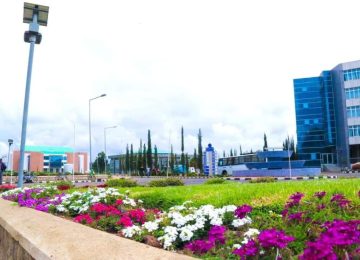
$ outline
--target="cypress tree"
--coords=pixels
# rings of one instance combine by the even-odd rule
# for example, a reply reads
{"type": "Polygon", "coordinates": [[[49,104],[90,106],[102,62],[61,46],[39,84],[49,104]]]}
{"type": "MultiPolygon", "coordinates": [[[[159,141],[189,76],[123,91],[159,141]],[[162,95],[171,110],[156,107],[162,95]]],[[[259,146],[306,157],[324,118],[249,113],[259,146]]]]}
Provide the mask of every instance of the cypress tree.
{"type": "Polygon", "coordinates": [[[159,168],[158,161],[158,152],[156,144],[154,147],[154,168],[158,169],[159,168]]]}
{"type": "Polygon", "coordinates": [[[264,142],[263,151],[267,151],[268,150],[267,137],[265,133],[264,134],[264,142]]]}
{"type": "Polygon", "coordinates": [[[225,150],[223,150],[223,156],[225,159],[226,155],[225,150]]]}
{"type": "Polygon", "coordinates": [[[196,170],[197,166],[197,155],[196,148],[194,148],[194,155],[192,160],[190,160],[195,162],[194,165],[191,166],[195,167],[196,170]]]}
{"type": "Polygon", "coordinates": [[[143,157],[143,161],[142,165],[143,163],[143,167],[146,171],[147,165],[147,161],[146,150],[146,146],[147,145],[143,144],[143,154],[142,159],[143,157]]]}
{"type": "Polygon", "coordinates": [[[140,147],[138,148],[137,161],[137,169],[140,173],[142,166],[142,141],[140,138],[140,147]]]}
{"type": "Polygon", "coordinates": [[[148,166],[150,169],[151,170],[153,168],[152,155],[151,137],[150,130],[148,130],[148,140],[147,155],[147,162],[148,166]]]}
{"type": "Polygon", "coordinates": [[[202,138],[201,129],[199,129],[198,138],[198,166],[200,170],[201,174],[203,171],[203,161],[201,160],[203,160],[202,156],[203,158],[202,143],[202,138]]]}
{"type": "Polygon", "coordinates": [[[126,154],[125,161],[126,169],[126,173],[128,173],[130,169],[130,161],[129,148],[127,143],[126,148],[126,154]]]}
{"type": "Polygon", "coordinates": [[[189,157],[187,153],[186,152],[185,159],[185,164],[186,168],[185,171],[188,172],[189,172],[190,163],[189,162],[189,157]]]}
{"type": "Polygon", "coordinates": [[[184,148],[184,134],[183,125],[181,128],[181,163],[182,167],[185,167],[185,163],[184,148]]]}
{"type": "Polygon", "coordinates": [[[231,157],[235,156],[233,155],[233,151],[231,147],[230,152],[230,157],[231,157]]]}
{"type": "Polygon", "coordinates": [[[173,172],[175,163],[175,160],[173,150],[173,146],[171,145],[170,160],[170,166],[171,172],[173,172]]]}
{"type": "Polygon", "coordinates": [[[239,152],[241,156],[243,154],[241,144],[239,147],[239,152]]]}
{"type": "Polygon", "coordinates": [[[130,147],[130,171],[132,174],[135,169],[134,166],[134,155],[133,148],[133,144],[131,144],[130,147]]]}

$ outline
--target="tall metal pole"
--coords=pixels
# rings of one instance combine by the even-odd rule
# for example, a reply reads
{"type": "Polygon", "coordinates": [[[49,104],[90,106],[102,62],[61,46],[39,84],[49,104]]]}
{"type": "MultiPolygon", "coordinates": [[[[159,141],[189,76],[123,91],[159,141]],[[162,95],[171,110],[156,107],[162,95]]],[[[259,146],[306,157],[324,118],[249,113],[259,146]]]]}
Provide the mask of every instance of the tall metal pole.
{"type": "Polygon", "coordinates": [[[91,99],[89,99],[89,137],[90,153],[90,159],[89,157],[90,165],[90,175],[92,175],[92,155],[91,140],[91,99]]]}
{"type": "MultiPolygon", "coordinates": [[[[36,39],[36,36],[31,36],[30,39],[30,47],[28,65],[27,73],[26,86],[25,94],[24,107],[23,113],[22,128],[21,136],[20,153],[19,169],[18,174],[18,181],[17,186],[19,187],[23,187],[23,175],[25,147],[26,137],[27,126],[28,112],[29,101],[30,89],[32,71],[32,67],[34,51],[34,47],[36,39]]],[[[37,20],[37,16],[38,15],[34,14],[33,20],[36,24],[37,20]]]]}
{"type": "MultiPolygon", "coordinates": [[[[7,140],[9,141],[9,147],[8,151],[7,164],[8,164],[7,167],[10,168],[10,149],[12,144],[12,140],[11,139],[7,140]]],[[[13,165],[11,168],[11,171],[10,184],[12,184],[12,169],[13,165]]]]}
{"type": "Polygon", "coordinates": [[[104,128],[104,150],[105,154],[104,158],[105,172],[106,175],[107,166],[106,168],[107,164],[107,158],[106,143],[106,129],[108,128],[104,128]]]}
{"type": "Polygon", "coordinates": [[[290,153],[289,149],[290,147],[290,140],[288,143],[288,155],[289,169],[289,173],[291,179],[292,177],[291,166],[290,157],[290,153]]]}

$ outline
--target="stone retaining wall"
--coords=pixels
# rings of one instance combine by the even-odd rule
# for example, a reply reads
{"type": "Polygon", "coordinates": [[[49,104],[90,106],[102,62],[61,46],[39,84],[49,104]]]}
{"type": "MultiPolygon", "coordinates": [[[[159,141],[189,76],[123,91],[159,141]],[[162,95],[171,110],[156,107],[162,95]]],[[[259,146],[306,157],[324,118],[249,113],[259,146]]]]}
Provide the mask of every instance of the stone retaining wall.
{"type": "Polygon", "coordinates": [[[160,259],[184,260],[193,258],[183,255],[148,246],[137,242],[104,232],[58,217],[32,209],[20,207],[11,202],[0,199],[0,259],[21,260],[39,259],[84,260],[97,259],[95,260],[128,259],[160,259]]]}

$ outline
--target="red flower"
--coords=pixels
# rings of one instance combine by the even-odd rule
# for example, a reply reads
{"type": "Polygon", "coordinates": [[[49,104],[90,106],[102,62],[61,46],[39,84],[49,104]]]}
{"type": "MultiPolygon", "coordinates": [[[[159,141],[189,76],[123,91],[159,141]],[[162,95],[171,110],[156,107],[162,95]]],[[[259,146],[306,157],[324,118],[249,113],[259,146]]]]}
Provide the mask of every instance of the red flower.
{"type": "Polygon", "coordinates": [[[107,205],[102,203],[96,203],[91,207],[91,211],[93,211],[100,214],[102,213],[106,213],[109,210],[107,205]]]}
{"type": "Polygon", "coordinates": [[[90,224],[94,221],[89,214],[81,214],[83,215],[79,215],[73,219],[76,222],[84,224],[90,224]]]}
{"type": "Polygon", "coordinates": [[[123,204],[123,201],[121,199],[117,199],[115,203],[116,206],[119,206],[123,204]]]}
{"type": "Polygon", "coordinates": [[[62,190],[67,190],[71,188],[70,185],[64,184],[66,185],[58,185],[57,188],[59,190],[64,191],[62,190]]]}
{"type": "Polygon", "coordinates": [[[131,218],[132,219],[138,222],[143,224],[145,221],[145,212],[143,210],[139,209],[133,209],[135,210],[130,210],[128,213],[128,214],[131,218]]]}
{"type": "Polygon", "coordinates": [[[129,227],[133,225],[132,221],[130,217],[126,215],[123,215],[117,223],[118,225],[122,225],[126,227],[129,227]]]}

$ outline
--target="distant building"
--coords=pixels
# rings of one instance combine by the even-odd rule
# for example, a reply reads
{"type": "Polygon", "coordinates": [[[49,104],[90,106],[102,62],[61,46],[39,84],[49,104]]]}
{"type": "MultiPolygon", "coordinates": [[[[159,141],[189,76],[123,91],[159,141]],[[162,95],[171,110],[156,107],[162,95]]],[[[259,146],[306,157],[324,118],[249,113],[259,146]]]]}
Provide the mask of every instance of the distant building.
{"type": "MultiPolygon", "coordinates": [[[[72,148],[64,147],[42,146],[25,146],[24,167],[24,171],[45,172],[62,172],[64,168],[64,164],[73,164],[74,172],[79,173],[84,173],[88,171],[88,154],[84,152],[74,152],[72,148]]],[[[19,150],[14,150],[13,155],[13,161],[12,163],[14,172],[19,170],[20,151],[19,150]]]]}
{"type": "Polygon", "coordinates": [[[349,167],[351,163],[360,162],[360,61],[352,61],[354,62],[341,63],[331,70],[323,72],[317,77],[294,79],[294,88],[297,132],[297,155],[299,160],[306,160],[306,166],[334,165],[341,167],[349,167]]]}
{"type": "Polygon", "coordinates": [[[217,172],[218,158],[217,153],[214,148],[211,144],[208,144],[208,146],[205,150],[203,154],[203,159],[202,157],[203,163],[203,170],[205,175],[214,176],[217,172]]]}

